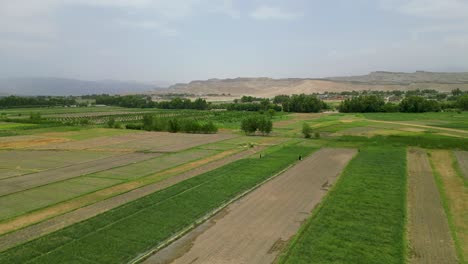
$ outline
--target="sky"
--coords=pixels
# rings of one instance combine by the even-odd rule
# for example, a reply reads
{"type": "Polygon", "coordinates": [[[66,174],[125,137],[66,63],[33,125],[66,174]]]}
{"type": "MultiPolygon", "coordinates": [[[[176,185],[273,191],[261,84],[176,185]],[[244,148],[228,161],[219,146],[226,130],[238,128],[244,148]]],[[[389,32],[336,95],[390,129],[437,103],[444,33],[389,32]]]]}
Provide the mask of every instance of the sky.
{"type": "Polygon", "coordinates": [[[291,77],[309,78],[365,74],[376,70],[411,72],[418,70],[435,71],[468,71],[468,0],[240,0],[0,0],[0,78],[11,77],[59,77],[89,80],[102,80],[106,79],[172,83],[215,78],[256,77],[286,78],[291,77]]]}

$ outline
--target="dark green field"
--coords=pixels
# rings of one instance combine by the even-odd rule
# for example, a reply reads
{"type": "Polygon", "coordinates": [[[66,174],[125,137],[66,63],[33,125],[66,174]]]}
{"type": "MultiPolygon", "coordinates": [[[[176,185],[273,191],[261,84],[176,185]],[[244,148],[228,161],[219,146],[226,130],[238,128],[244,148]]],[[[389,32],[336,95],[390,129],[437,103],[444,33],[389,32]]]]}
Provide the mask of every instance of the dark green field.
{"type": "Polygon", "coordinates": [[[135,201],[83,222],[6,251],[0,255],[1,263],[97,263],[113,263],[126,262],[138,255],[154,247],[204,215],[246,190],[272,176],[296,161],[299,152],[304,156],[309,154],[314,148],[295,146],[288,146],[271,152],[261,159],[254,158],[239,160],[223,167],[185,181],[178,184],[135,201]]]}
{"type": "Polygon", "coordinates": [[[309,220],[293,241],[283,257],[281,263],[405,263],[405,251],[406,185],[406,157],[404,148],[364,148],[350,163],[343,173],[339,181],[321,206],[309,220]]]}

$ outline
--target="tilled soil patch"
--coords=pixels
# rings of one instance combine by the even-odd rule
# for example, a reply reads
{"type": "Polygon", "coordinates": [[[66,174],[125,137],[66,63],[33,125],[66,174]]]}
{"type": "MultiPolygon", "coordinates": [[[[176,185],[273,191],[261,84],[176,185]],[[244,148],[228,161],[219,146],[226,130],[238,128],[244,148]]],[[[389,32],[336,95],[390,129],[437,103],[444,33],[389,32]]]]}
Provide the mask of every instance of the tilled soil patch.
{"type": "MultiPolygon", "coordinates": [[[[90,205],[85,206],[75,210],[27,227],[0,237],[0,251],[4,250],[65,227],[92,217],[124,204],[175,184],[182,181],[196,176],[252,154],[262,149],[248,150],[240,152],[214,161],[212,156],[204,160],[196,161],[173,169],[164,173],[175,173],[180,171],[179,174],[168,178],[162,181],[144,186],[140,188],[136,183],[131,187],[128,183],[126,187],[131,188],[127,192],[90,205]]],[[[28,224],[36,222],[40,219],[43,219],[49,215],[53,215],[53,211],[44,214],[40,214],[34,219],[22,219],[4,226],[0,225],[0,232],[4,232],[10,229],[16,229],[28,224]]],[[[65,204],[61,210],[73,210],[74,204],[69,205],[65,204]]],[[[102,195],[108,195],[113,190],[104,191],[102,195]]],[[[114,190],[122,193],[122,189],[114,190]]]]}
{"type": "Polygon", "coordinates": [[[132,163],[149,159],[161,155],[158,153],[132,153],[105,158],[87,162],[64,167],[15,177],[0,181],[0,196],[9,194],[21,191],[39,186],[80,176],[125,165],[132,163]]]}
{"type": "Polygon", "coordinates": [[[468,180],[468,152],[466,151],[455,151],[455,154],[459,165],[465,179],[468,180]]]}
{"type": "Polygon", "coordinates": [[[432,171],[427,155],[422,149],[410,149],[408,152],[408,181],[409,186],[408,195],[408,228],[410,244],[410,263],[458,263],[455,249],[448,224],[447,217],[444,211],[441,199],[432,171]]]}
{"type": "Polygon", "coordinates": [[[179,240],[147,259],[146,263],[272,263],[286,243],[296,232],[302,223],[326,193],[326,187],[334,183],[340,172],[356,152],[352,149],[322,149],[277,177],[266,183],[240,200],[235,202],[219,213],[209,221],[190,232],[179,240]]]}

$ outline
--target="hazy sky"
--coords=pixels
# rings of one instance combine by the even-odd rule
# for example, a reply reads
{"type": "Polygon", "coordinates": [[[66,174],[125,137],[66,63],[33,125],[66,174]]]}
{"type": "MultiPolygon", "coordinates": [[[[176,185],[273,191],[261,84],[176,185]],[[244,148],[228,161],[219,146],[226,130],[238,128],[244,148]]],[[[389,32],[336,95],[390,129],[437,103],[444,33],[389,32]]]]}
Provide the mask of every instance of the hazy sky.
{"type": "Polygon", "coordinates": [[[157,80],[179,82],[197,79],[265,76],[272,77],[318,77],[361,74],[376,70],[401,71],[427,70],[434,71],[468,71],[468,0],[259,0],[33,0],[0,0],[0,77],[37,76],[67,77],[91,80],[110,79],[149,81],[157,80]]]}

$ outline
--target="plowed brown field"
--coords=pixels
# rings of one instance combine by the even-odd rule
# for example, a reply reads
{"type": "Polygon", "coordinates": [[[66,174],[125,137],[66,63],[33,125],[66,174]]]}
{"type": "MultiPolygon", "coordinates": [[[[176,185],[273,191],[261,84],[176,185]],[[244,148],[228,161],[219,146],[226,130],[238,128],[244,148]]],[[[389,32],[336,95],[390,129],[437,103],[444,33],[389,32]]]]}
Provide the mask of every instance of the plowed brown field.
{"type": "Polygon", "coordinates": [[[326,193],[326,187],[335,182],[340,172],[356,152],[352,149],[322,149],[277,177],[266,183],[248,195],[224,209],[209,221],[198,227],[176,242],[146,260],[146,263],[272,263],[286,243],[296,232],[302,223],[326,193]]]}
{"type": "Polygon", "coordinates": [[[455,249],[444,208],[441,203],[441,199],[426,152],[420,149],[410,149],[407,156],[408,162],[409,182],[408,199],[409,221],[408,228],[410,244],[410,263],[443,263],[447,264],[454,263],[458,263],[455,249]]]}
{"type": "Polygon", "coordinates": [[[161,155],[160,153],[130,153],[122,155],[105,158],[91,161],[60,168],[24,175],[2,180],[0,182],[0,196],[29,189],[35,187],[84,175],[132,163],[145,160],[161,155]]]}
{"type": "Polygon", "coordinates": [[[146,184],[147,179],[141,179],[141,180],[121,185],[119,189],[115,188],[110,188],[97,193],[86,196],[55,206],[20,217],[12,221],[0,224],[0,234],[12,231],[28,225],[32,226],[4,235],[0,237],[0,250],[4,250],[13,246],[30,240],[89,218],[136,199],[165,188],[187,179],[222,166],[226,164],[245,157],[263,149],[261,147],[240,152],[234,154],[234,151],[226,151],[214,156],[182,165],[155,175],[150,177],[155,178],[162,178],[161,181],[151,184],[146,184]],[[124,193],[101,201],[90,205],[92,200],[102,196],[103,197],[111,196],[113,191],[119,193],[124,193]],[[30,225],[40,221],[44,221],[35,225],[30,225]],[[56,217],[46,220],[47,218],[56,216],[56,217]],[[173,174],[176,176],[168,177],[173,174]]]}
{"type": "Polygon", "coordinates": [[[466,180],[468,180],[468,151],[455,151],[455,154],[458,161],[458,163],[466,180]]]}

